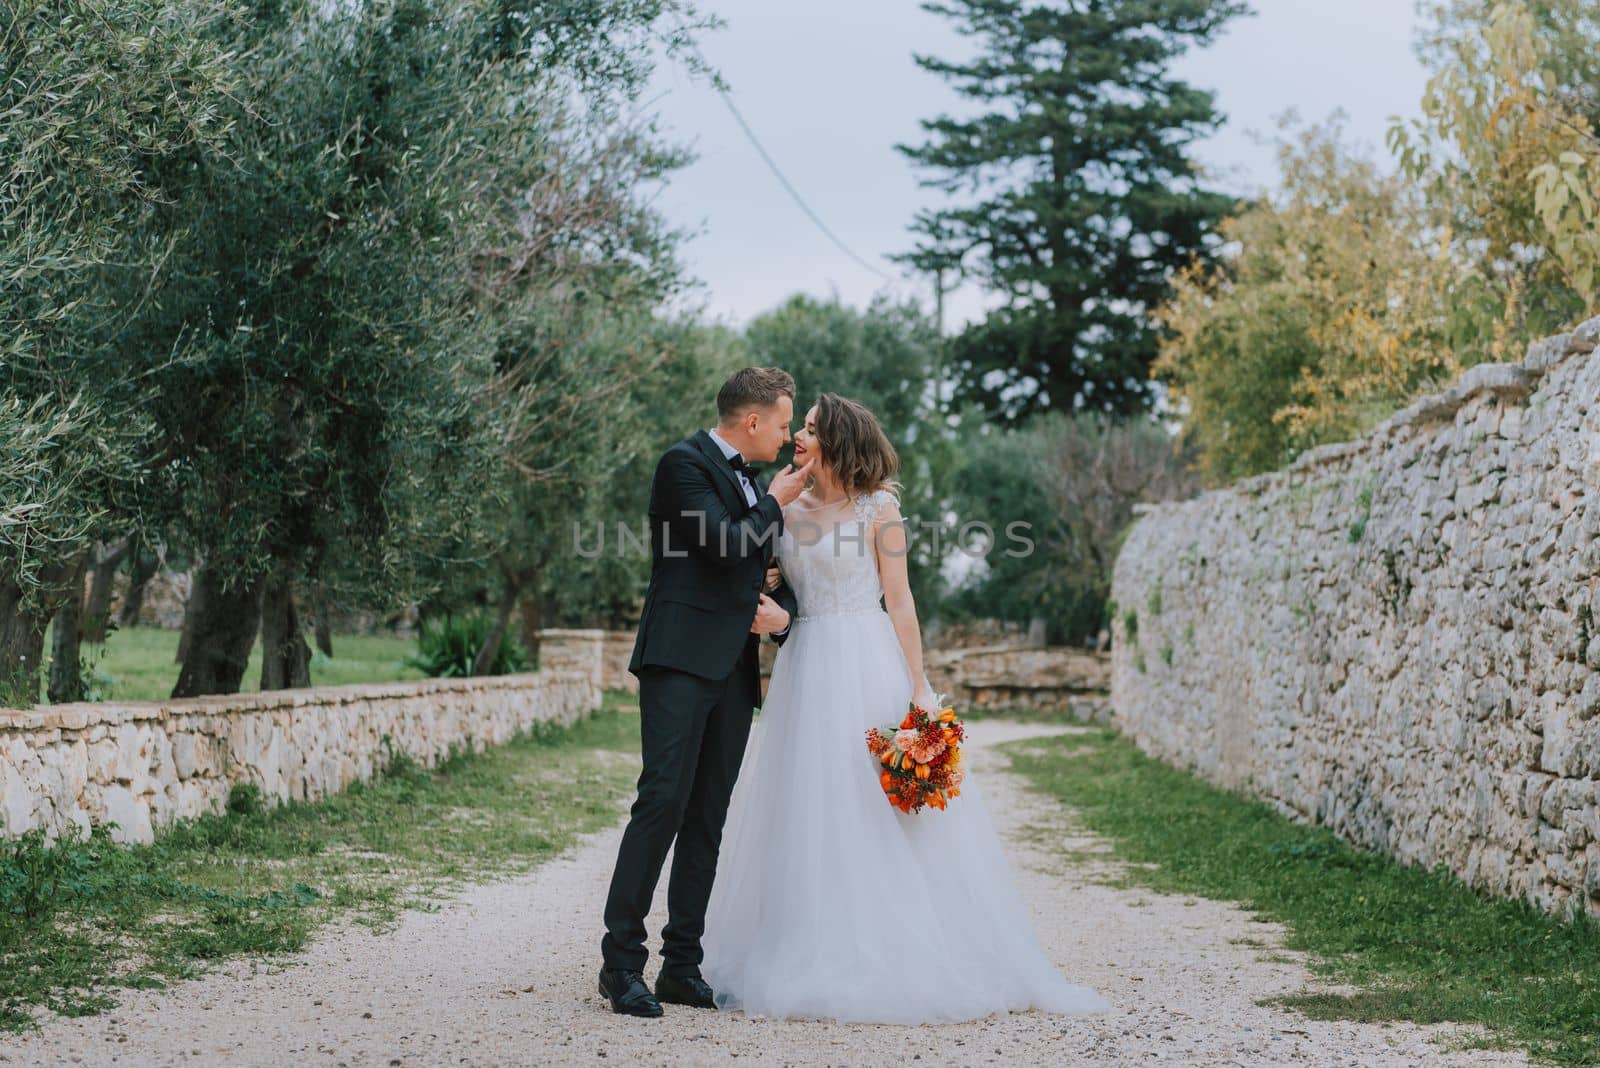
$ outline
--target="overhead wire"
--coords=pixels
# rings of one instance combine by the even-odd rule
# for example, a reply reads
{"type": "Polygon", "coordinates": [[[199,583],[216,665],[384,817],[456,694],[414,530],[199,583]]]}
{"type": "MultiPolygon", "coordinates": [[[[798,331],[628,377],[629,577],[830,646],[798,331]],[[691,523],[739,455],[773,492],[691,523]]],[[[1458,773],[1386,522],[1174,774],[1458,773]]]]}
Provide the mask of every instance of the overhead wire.
{"type": "MultiPolygon", "coordinates": [[[[833,245],[855,263],[887,283],[896,284],[904,280],[892,276],[857,253],[835,233],[809,204],[783,171],[734,102],[730,93],[713,72],[711,84],[749,141],[785,190],[805,215],[833,245]]],[[[711,67],[696,50],[697,55],[706,70],[711,71],[711,67]]]]}

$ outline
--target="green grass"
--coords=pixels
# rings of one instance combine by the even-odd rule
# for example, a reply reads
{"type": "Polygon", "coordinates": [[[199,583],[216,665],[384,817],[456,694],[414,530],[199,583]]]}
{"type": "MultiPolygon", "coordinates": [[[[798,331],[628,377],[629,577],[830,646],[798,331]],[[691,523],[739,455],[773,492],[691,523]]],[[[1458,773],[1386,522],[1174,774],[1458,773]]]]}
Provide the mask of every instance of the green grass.
{"type": "Polygon", "coordinates": [[[1375,481],[1368,481],[1359,491],[1357,501],[1357,515],[1350,525],[1348,532],[1348,539],[1351,544],[1357,544],[1362,540],[1370,520],[1376,485],[1375,481]]]}
{"type": "MultiPolygon", "coordinates": [[[[163,700],[169,697],[180,670],[175,661],[179,632],[147,628],[129,628],[113,631],[104,646],[84,645],[83,655],[87,665],[92,665],[95,681],[93,697],[100,700],[163,700]]],[[[329,658],[314,650],[311,668],[312,684],[320,686],[365,682],[381,682],[423,678],[423,674],[403,661],[417,651],[414,639],[377,635],[336,636],[333,641],[334,657],[329,658]]],[[[243,692],[254,692],[260,688],[261,646],[257,641],[244,677],[243,692]]]]}
{"type": "Polygon", "coordinates": [[[1564,924],[1525,903],[1485,898],[1446,873],[1410,868],[1345,844],[1326,830],[1296,824],[1262,804],[1225,792],[1149,758],[1109,731],[1017,743],[1012,748],[1013,766],[1038,789],[1077,809],[1089,828],[1111,840],[1119,857],[1134,864],[1124,878],[1156,890],[1234,901],[1289,929],[1289,948],[1308,952],[1323,976],[1361,988],[1354,994],[1309,993],[1280,1000],[1314,1018],[1482,1025],[1495,1043],[1522,1045],[1540,1059],[1569,1064],[1600,1064],[1600,925],[1585,919],[1564,924]]]}
{"type": "Polygon", "coordinates": [[[318,927],[336,919],[384,929],[407,907],[426,907],[465,881],[524,872],[572,845],[577,836],[614,824],[637,775],[638,720],[626,695],[609,694],[602,710],[574,727],[539,729],[484,754],[455,756],[430,771],[403,757],[392,760],[385,776],[324,801],[263,810],[252,790],[236,788],[228,812],[167,829],[150,847],[116,846],[100,833],[88,841],[47,845],[35,838],[0,845],[0,1031],[27,1028],[42,1008],[72,1016],[104,1011],[125,988],[157,986],[199,974],[216,962],[242,956],[268,956],[298,951],[318,927]]]}

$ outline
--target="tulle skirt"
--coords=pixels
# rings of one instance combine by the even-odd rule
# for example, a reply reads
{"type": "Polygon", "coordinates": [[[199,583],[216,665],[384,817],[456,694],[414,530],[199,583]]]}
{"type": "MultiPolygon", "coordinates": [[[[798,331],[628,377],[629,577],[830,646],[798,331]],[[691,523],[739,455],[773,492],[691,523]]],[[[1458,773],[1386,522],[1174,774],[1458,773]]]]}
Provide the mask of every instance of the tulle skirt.
{"type": "Polygon", "coordinates": [[[905,1024],[963,1021],[1008,1011],[1093,1012],[1107,1007],[1095,991],[1068,983],[1045,957],[973,775],[946,810],[904,815],[886,803],[864,737],[868,727],[898,723],[911,697],[906,664],[887,613],[879,611],[798,619],[778,657],[734,793],[706,923],[704,975],[717,993],[718,1007],[762,1016],[905,1024]]]}

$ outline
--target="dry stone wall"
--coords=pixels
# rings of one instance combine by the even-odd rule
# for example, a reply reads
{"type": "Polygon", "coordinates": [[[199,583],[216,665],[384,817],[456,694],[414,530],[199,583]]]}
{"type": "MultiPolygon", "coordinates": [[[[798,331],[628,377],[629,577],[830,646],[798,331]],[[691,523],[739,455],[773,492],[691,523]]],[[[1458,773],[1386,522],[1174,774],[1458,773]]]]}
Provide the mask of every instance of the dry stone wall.
{"type": "Polygon", "coordinates": [[[1522,364],[1473,367],[1455,387],[1414,404],[1356,442],[1314,449],[1286,470],[1181,502],[1144,509],[1116,564],[1112,689],[1117,723],[1146,751],[1410,863],[1443,868],[1492,893],[1528,898],[1553,911],[1600,913],[1600,462],[1600,318],[1569,334],[1536,342],[1522,364]]]}
{"type": "Polygon", "coordinates": [[[0,711],[0,835],[13,837],[41,827],[57,835],[73,825],[86,832],[93,825],[114,824],[114,838],[147,843],[158,826],[220,810],[235,783],[253,783],[270,802],[320,799],[381,771],[392,752],[405,752],[428,766],[457,749],[477,750],[505,742],[537,723],[571,724],[600,705],[601,694],[600,642],[579,637],[569,644],[557,635],[549,644],[561,666],[523,675],[348,686],[160,702],[67,704],[30,711],[0,711]]]}
{"type": "Polygon", "coordinates": [[[1041,647],[1015,642],[982,646],[926,649],[925,670],[934,688],[954,701],[959,708],[984,710],[1023,709],[1064,712],[1081,722],[1106,723],[1112,718],[1109,697],[1109,656],[1105,653],[1058,646],[1041,647]]]}
{"type": "MultiPolygon", "coordinates": [[[[934,689],[964,710],[1027,710],[1064,713],[1080,722],[1106,724],[1113,717],[1109,690],[1110,662],[1108,653],[1058,646],[1036,646],[1016,637],[1024,631],[996,622],[990,627],[967,629],[966,634],[1009,634],[1014,640],[945,646],[950,631],[939,632],[924,649],[925,670],[934,689]]],[[[764,640],[760,648],[760,667],[764,694],[780,647],[764,640]]]]}

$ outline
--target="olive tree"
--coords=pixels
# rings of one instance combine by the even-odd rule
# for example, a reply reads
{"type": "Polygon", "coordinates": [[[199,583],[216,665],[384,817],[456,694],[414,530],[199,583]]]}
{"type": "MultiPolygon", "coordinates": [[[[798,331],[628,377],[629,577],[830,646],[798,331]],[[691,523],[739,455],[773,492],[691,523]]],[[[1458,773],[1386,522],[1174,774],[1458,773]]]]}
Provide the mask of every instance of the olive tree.
{"type": "Polygon", "coordinates": [[[133,480],[143,426],[97,371],[108,325],[128,314],[124,307],[105,301],[93,281],[102,264],[116,261],[127,276],[147,286],[162,262],[163,248],[128,242],[134,221],[169,194],[157,176],[161,159],[219,141],[226,131],[225,101],[232,87],[231,57],[213,33],[226,11],[208,0],[3,0],[0,4],[0,330],[0,482],[5,500],[0,551],[0,699],[20,704],[35,701],[45,628],[57,607],[71,595],[84,553],[133,480]]]}

